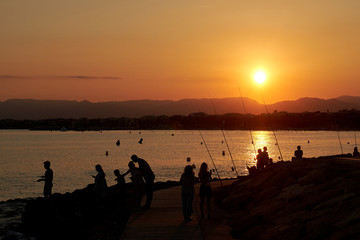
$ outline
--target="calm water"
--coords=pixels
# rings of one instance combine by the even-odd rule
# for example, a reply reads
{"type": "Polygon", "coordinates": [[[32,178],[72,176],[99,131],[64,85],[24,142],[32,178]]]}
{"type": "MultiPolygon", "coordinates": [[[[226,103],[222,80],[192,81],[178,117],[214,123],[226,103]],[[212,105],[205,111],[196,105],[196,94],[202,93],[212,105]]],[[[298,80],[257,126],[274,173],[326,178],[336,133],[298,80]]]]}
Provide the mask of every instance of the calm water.
{"type": "MultiPolygon", "coordinates": [[[[178,180],[186,163],[186,158],[191,156],[191,162],[198,166],[205,160],[213,168],[211,160],[204,144],[201,144],[202,140],[199,131],[131,131],[73,132],[61,132],[14,130],[1,130],[0,135],[0,200],[42,196],[43,183],[36,182],[39,176],[44,174],[43,162],[49,160],[54,173],[54,183],[53,192],[65,193],[84,187],[93,182],[91,175],[95,175],[94,165],[99,164],[103,166],[109,186],[115,184],[112,170],[117,169],[125,173],[131,155],[135,154],[148,161],[156,175],[156,181],[178,180]],[[117,147],[115,143],[120,138],[121,145],[117,147]],[[142,144],[137,144],[140,138],[144,139],[142,144]],[[104,155],[107,150],[109,155],[104,155]]],[[[290,160],[297,145],[301,145],[304,152],[304,157],[341,154],[341,150],[337,133],[332,131],[277,131],[276,134],[284,160],[290,160]]],[[[250,131],[225,131],[224,133],[237,169],[240,175],[247,175],[246,164],[254,166],[254,147],[251,143],[250,131]]],[[[235,177],[236,173],[231,170],[232,164],[231,158],[221,131],[201,131],[207,145],[221,177],[235,177]],[[225,157],[221,154],[225,150],[225,157]]],[[[276,161],[280,155],[276,145],[273,132],[263,131],[252,132],[256,149],[264,146],[268,147],[269,155],[276,161]]],[[[355,132],[339,132],[344,153],[352,153],[355,143],[355,132]]]]}

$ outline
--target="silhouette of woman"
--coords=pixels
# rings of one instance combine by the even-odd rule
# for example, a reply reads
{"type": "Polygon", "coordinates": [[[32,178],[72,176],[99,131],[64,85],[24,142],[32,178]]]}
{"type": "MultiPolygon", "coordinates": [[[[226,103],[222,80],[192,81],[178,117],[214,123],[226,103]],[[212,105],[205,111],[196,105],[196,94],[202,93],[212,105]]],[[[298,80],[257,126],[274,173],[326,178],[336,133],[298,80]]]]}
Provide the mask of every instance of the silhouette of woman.
{"type": "Polygon", "coordinates": [[[210,218],[211,203],[212,189],[210,184],[211,178],[211,172],[208,171],[208,166],[204,161],[201,165],[200,170],[198,175],[200,183],[201,183],[200,188],[200,193],[199,191],[200,197],[200,204],[201,216],[203,220],[204,218],[204,213],[203,209],[206,198],[207,212],[207,217],[210,218]]]}
{"type": "Polygon", "coordinates": [[[95,166],[95,170],[98,172],[96,176],[91,176],[95,178],[94,190],[97,200],[104,200],[105,196],[106,198],[107,183],[105,178],[105,174],[100,164],[98,164],[95,166]]]}

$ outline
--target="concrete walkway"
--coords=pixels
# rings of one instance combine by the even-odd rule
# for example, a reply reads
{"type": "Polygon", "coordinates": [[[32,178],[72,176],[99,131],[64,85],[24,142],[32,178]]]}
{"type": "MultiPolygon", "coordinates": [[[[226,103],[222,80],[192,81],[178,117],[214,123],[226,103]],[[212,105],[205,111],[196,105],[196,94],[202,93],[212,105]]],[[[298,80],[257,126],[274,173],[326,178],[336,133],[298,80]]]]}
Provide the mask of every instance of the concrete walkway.
{"type": "MultiPolygon", "coordinates": [[[[128,222],[122,234],[121,239],[123,240],[140,239],[150,239],[154,240],[159,239],[184,239],[188,240],[215,239],[232,239],[230,233],[230,229],[222,219],[227,217],[218,213],[219,211],[213,203],[212,220],[199,220],[199,199],[198,195],[199,189],[199,183],[195,187],[195,191],[194,208],[195,212],[192,217],[192,221],[186,222],[183,220],[181,200],[181,186],[156,191],[155,190],[151,209],[147,210],[138,210],[133,213],[128,222]],[[221,219],[217,218],[221,215],[221,219]]],[[[213,188],[220,185],[218,182],[212,183],[213,188]]]]}

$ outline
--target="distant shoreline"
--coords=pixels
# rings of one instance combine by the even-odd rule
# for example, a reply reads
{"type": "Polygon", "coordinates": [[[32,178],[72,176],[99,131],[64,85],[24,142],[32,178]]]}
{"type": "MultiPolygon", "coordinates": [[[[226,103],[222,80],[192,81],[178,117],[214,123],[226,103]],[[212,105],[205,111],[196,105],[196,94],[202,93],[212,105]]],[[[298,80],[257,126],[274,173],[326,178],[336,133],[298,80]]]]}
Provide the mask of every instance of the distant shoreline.
{"type": "Polygon", "coordinates": [[[257,115],[249,114],[231,113],[220,115],[209,115],[203,112],[193,113],[189,115],[178,115],[168,116],[164,115],[156,116],[152,115],[138,118],[128,118],[124,117],[120,118],[59,118],[36,120],[26,120],[0,119],[0,129],[23,129],[36,130],[59,131],[95,131],[118,130],[134,131],[145,130],[212,130],[257,130],[261,131],[282,130],[307,131],[360,131],[360,111],[356,110],[343,110],[338,112],[307,112],[299,113],[277,112],[257,115]]]}

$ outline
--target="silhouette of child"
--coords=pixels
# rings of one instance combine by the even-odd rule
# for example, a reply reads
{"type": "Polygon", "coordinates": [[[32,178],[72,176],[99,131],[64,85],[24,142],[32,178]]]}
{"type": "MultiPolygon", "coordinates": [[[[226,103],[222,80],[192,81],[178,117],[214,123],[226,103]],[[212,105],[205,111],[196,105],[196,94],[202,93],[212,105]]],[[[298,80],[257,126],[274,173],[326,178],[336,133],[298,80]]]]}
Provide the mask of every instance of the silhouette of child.
{"type": "Polygon", "coordinates": [[[184,221],[190,221],[192,220],[191,215],[193,211],[194,188],[194,184],[195,184],[197,180],[195,176],[194,175],[193,168],[191,165],[187,165],[184,170],[184,173],[181,175],[180,182],[182,185],[181,193],[182,199],[182,207],[184,219],[184,221]]]}
{"type": "Polygon", "coordinates": [[[125,194],[126,190],[126,184],[124,176],[127,174],[120,174],[120,172],[117,168],[115,171],[114,169],[114,174],[116,177],[115,181],[117,182],[117,186],[120,194],[125,194]]]}
{"type": "Polygon", "coordinates": [[[49,198],[52,194],[52,190],[53,182],[52,184],[53,178],[53,172],[51,168],[50,167],[50,162],[48,161],[46,161],[42,164],[44,164],[44,168],[46,169],[45,174],[44,176],[40,176],[42,177],[36,181],[38,182],[43,181],[45,182],[44,187],[43,193],[45,198],[49,198]]]}

